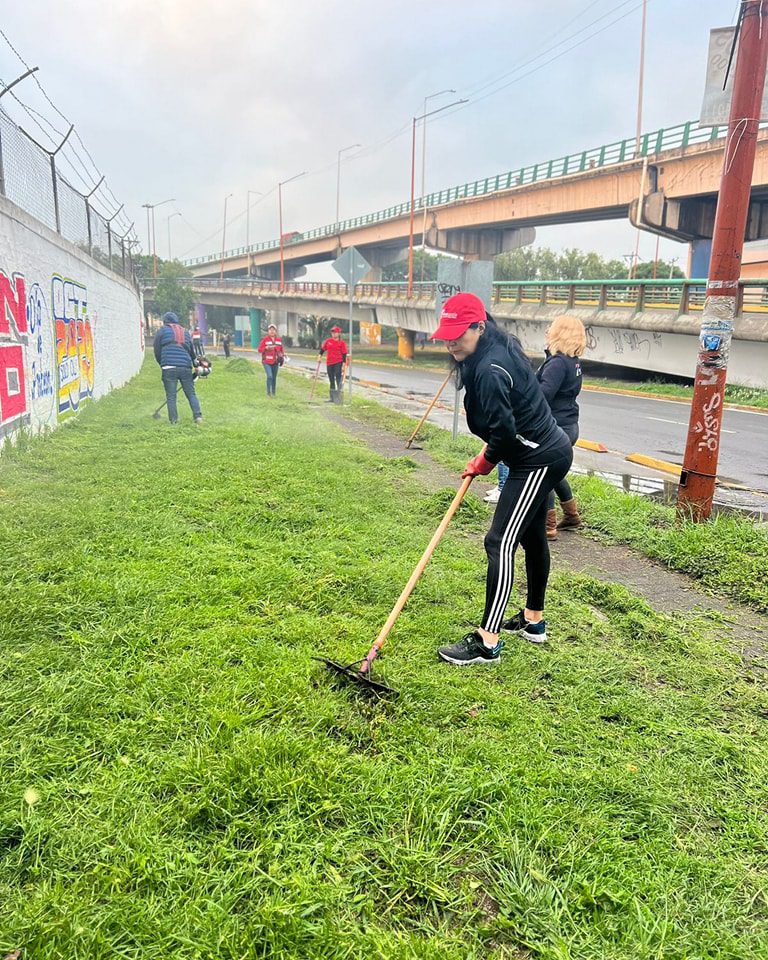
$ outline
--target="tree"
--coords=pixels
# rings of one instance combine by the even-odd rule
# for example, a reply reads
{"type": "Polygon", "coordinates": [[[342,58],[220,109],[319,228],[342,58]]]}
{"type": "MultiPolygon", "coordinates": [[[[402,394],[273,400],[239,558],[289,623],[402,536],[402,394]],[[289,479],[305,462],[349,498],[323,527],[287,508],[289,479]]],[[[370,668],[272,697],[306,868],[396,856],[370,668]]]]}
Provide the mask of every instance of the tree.
{"type": "Polygon", "coordinates": [[[585,252],[575,248],[567,248],[560,254],[546,247],[523,247],[495,257],[494,275],[496,280],[517,281],[597,280],[626,278],[628,272],[620,260],[606,260],[594,252],[585,252]]]}
{"type": "MultiPolygon", "coordinates": [[[[416,248],[413,259],[413,278],[416,283],[422,279],[422,264],[423,266],[423,281],[429,281],[437,280],[438,263],[441,257],[416,248]]],[[[408,282],[408,259],[404,259],[391,264],[382,270],[382,280],[386,282],[408,282]]]]}
{"type": "MultiPolygon", "coordinates": [[[[684,278],[684,274],[682,270],[675,265],[659,259],[656,263],[656,279],[679,279],[684,278]]],[[[633,276],[638,279],[649,279],[653,278],[654,272],[654,261],[642,261],[638,263],[633,276]]]]}
{"type": "Polygon", "coordinates": [[[193,307],[195,300],[191,287],[188,283],[184,282],[188,276],[187,269],[177,261],[163,262],[159,269],[159,277],[154,297],[154,301],[159,313],[175,312],[182,322],[186,321],[193,307]]]}

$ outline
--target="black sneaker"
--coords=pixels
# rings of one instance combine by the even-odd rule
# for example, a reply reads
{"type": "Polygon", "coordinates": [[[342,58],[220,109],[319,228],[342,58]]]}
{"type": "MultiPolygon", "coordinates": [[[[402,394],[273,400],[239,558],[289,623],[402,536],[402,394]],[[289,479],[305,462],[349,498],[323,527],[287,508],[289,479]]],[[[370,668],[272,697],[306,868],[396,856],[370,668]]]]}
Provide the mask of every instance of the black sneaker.
{"type": "Polygon", "coordinates": [[[444,661],[458,666],[496,663],[500,662],[500,654],[504,645],[501,639],[493,649],[486,646],[478,633],[473,631],[464,636],[460,642],[446,646],[438,648],[438,656],[444,661]]]}
{"type": "Polygon", "coordinates": [[[502,629],[508,631],[522,634],[524,638],[533,643],[542,644],[547,642],[546,625],[545,620],[535,623],[530,622],[525,617],[522,608],[517,614],[502,623],[502,629]]]}

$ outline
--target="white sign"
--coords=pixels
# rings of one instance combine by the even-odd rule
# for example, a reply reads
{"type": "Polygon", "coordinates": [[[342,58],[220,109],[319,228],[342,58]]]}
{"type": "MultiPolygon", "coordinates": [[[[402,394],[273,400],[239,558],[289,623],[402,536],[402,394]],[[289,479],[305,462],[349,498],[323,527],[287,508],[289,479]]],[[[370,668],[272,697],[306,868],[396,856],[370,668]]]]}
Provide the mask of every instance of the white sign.
{"type": "MultiPolygon", "coordinates": [[[[711,29],[707,66],[706,83],[700,121],[700,126],[728,126],[733,89],[733,83],[738,49],[734,50],[731,58],[735,26],[711,29]],[[729,78],[723,90],[727,70],[729,78]]],[[[760,120],[768,120],[768,79],[763,92],[760,120]]]]}

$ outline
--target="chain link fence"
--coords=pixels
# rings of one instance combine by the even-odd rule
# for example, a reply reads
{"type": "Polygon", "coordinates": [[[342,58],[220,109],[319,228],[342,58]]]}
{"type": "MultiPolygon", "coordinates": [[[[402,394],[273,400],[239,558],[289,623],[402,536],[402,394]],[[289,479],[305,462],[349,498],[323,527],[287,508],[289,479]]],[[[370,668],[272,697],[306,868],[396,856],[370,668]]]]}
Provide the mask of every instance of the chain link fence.
{"type": "Polygon", "coordinates": [[[90,199],[71,185],[56,168],[56,155],[38,144],[0,108],[0,193],[18,206],[113,271],[136,283],[130,243],[127,234],[122,236],[113,230],[111,222],[95,209],[90,199]]]}

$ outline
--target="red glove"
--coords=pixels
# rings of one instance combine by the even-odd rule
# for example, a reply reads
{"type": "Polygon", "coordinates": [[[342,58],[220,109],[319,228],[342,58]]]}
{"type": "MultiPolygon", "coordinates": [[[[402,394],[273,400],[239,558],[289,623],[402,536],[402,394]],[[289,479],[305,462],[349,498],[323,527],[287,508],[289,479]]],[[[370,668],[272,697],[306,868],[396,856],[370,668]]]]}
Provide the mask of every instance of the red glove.
{"type": "Polygon", "coordinates": [[[483,451],[467,463],[461,476],[464,478],[490,474],[495,469],[497,465],[486,458],[483,451]]]}

